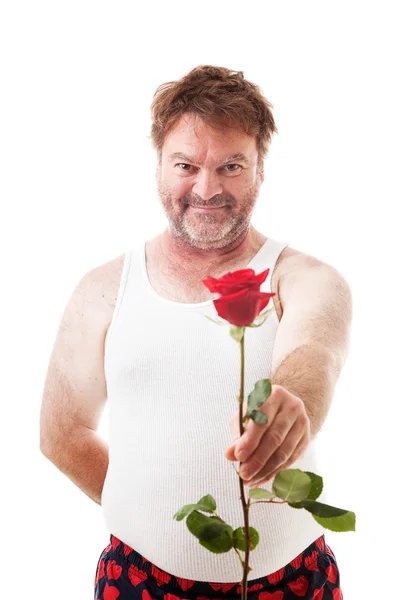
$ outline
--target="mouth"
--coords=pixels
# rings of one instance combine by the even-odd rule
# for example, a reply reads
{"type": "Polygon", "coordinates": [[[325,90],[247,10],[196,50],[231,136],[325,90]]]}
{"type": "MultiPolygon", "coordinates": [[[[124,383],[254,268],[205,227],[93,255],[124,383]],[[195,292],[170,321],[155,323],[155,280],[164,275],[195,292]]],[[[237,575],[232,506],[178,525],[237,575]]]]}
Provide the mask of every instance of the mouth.
{"type": "Polygon", "coordinates": [[[221,210],[227,206],[225,205],[224,205],[216,207],[197,207],[192,205],[188,205],[192,208],[196,210],[205,211],[212,211],[221,210]]]}

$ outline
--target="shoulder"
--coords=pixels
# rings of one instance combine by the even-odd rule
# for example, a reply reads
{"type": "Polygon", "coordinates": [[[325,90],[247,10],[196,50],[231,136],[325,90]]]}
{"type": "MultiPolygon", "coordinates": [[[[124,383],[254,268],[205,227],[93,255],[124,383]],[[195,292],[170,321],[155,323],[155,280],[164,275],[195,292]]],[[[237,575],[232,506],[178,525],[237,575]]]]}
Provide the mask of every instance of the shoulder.
{"type": "Polygon", "coordinates": [[[297,249],[287,246],[280,254],[277,264],[279,275],[282,276],[286,272],[296,271],[297,269],[306,267],[319,266],[326,263],[311,255],[305,253],[297,249]]]}
{"type": "Polygon", "coordinates": [[[115,306],[124,264],[126,254],[124,253],[112,259],[91,269],[83,276],[78,285],[82,293],[87,296],[87,300],[93,308],[103,315],[106,327],[110,323],[115,306]]]}
{"type": "Polygon", "coordinates": [[[285,301],[294,285],[301,285],[302,281],[306,286],[312,278],[314,274],[318,275],[318,279],[322,280],[328,278],[337,286],[341,288],[343,296],[347,296],[351,301],[351,291],[348,283],[342,274],[332,265],[314,256],[293,248],[287,247],[282,251],[277,268],[277,295],[282,308],[281,313],[284,309],[285,301]]]}
{"type": "Polygon", "coordinates": [[[284,279],[295,277],[300,273],[304,274],[305,270],[312,269],[316,267],[320,267],[329,270],[333,273],[336,273],[338,277],[343,277],[339,271],[332,265],[314,256],[290,247],[287,247],[281,252],[277,266],[277,269],[279,277],[279,282],[284,279]]]}

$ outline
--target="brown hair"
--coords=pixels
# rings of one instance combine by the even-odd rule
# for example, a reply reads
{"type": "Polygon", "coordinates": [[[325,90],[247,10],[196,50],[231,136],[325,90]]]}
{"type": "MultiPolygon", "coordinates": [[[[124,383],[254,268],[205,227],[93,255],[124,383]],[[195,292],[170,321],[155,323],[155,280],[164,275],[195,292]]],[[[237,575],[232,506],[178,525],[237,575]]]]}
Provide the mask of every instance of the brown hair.
{"type": "Polygon", "coordinates": [[[196,67],[179,80],[162,84],[156,89],[151,106],[152,127],[150,136],[153,148],[157,151],[159,162],[161,158],[161,151],[165,138],[176,122],[185,113],[191,113],[197,115],[207,124],[216,127],[241,127],[248,135],[256,136],[259,167],[267,154],[273,133],[278,133],[271,110],[273,106],[268,102],[259,86],[244,79],[244,71],[233,71],[227,68],[207,65],[201,65],[196,67]]]}

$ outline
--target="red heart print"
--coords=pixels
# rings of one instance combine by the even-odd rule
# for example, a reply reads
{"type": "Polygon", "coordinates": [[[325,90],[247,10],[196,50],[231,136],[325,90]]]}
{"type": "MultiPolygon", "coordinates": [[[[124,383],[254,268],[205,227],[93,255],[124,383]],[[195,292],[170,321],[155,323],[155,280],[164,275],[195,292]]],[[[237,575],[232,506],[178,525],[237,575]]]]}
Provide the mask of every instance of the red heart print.
{"type": "Polygon", "coordinates": [[[209,583],[210,587],[212,587],[213,590],[216,591],[222,590],[223,593],[225,593],[231,589],[236,585],[235,581],[234,583],[209,583]]]}
{"type": "Polygon", "coordinates": [[[157,581],[158,586],[160,586],[164,584],[168,584],[171,578],[171,577],[167,572],[163,571],[156,567],[156,566],[152,565],[151,570],[153,575],[157,581]]]}
{"type": "Polygon", "coordinates": [[[261,584],[254,584],[253,586],[249,587],[248,588],[248,592],[258,591],[262,589],[263,587],[264,586],[260,583],[261,584]]]}
{"type": "Polygon", "coordinates": [[[328,580],[332,583],[336,583],[337,579],[337,568],[335,564],[333,563],[329,565],[325,571],[328,577],[328,580]]]}
{"type": "Polygon", "coordinates": [[[267,576],[267,579],[270,584],[275,585],[276,585],[281,581],[284,576],[285,568],[283,567],[277,571],[267,576]]]}
{"type": "Polygon", "coordinates": [[[148,575],[146,572],[139,569],[134,565],[130,565],[128,572],[128,576],[131,583],[135,587],[144,581],[148,579],[148,575]]]}
{"type": "Polygon", "coordinates": [[[296,569],[297,569],[301,566],[303,557],[303,553],[299,555],[294,559],[289,563],[296,569]]]}
{"type": "Polygon", "coordinates": [[[304,562],[306,568],[310,570],[317,571],[319,570],[318,566],[317,559],[318,554],[317,551],[313,551],[310,557],[305,557],[304,562]]]}
{"type": "Polygon", "coordinates": [[[316,543],[318,547],[321,552],[324,552],[324,541],[322,536],[316,540],[316,543]]]}
{"type": "Polygon", "coordinates": [[[104,563],[103,559],[100,559],[98,569],[95,580],[95,586],[96,586],[98,582],[104,575],[104,563]]]}
{"type": "Polygon", "coordinates": [[[194,585],[195,581],[181,578],[176,576],[176,579],[178,583],[183,591],[187,591],[188,589],[194,585]]]}
{"type": "Polygon", "coordinates": [[[122,570],[122,568],[119,564],[118,566],[115,560],[111,560],[107,565],[107,578],[108,580],[112,579],[116,580],[120,577],[122,570]]]}
{"type": "MultiPolygon", "coordinates": [[[[263,585],[261,584],[255,584],[252,586],[247,588],[247,592],[249,593],[255,591],[257,591],[263,588],[263,585]]],[[[242,588],[241,585],[239,585],[236,591],[237,595],[241,596],[242,592],[242,588]]],[[[232,588],[231,584],[226,584],[224,585],[228,585],[232,588]]]]}
{"type": "Polygon", "coordinates": [[[259,596],[259,600],[283,600],[284,596],[284,592],[282,591],[275,591],[274,593],[264,592],[260,592],[259,596]]]}
{"type": "Polygon", "coordinates": [[[144,589],[142,592],[142,600],[154,600],[147,589],[144,589]]]}
{"type": "Polygon", "coordinates": [[[164,596],[164,599],[167,600],[182,600],[177,596],[175,595],[170,593],[166,593],[164,596]]]}
{"type": "Polygon", "coordinates": [[[119,591],[116,587],[112,586],[110,586],[107,582],[104,589],[104,595],[103,593],[104,600],[115,600],[120,596],[120,592],[119,591]]]}
{"type": "MultiPolygon", "coordinates": [[[[222,592],[225,594],[230,590],[236,585],[235,581],[234,583],[223,583],[222,586],[222,592]]],[[[248,588],[248,591],[251,591],[252,588],[248,588]]]]}
{"type": "Polygon", "coordinates": [[[125,556],[131,553],[132,552],[132,548],[128,545],[124,543],[123,544],[123,552],[125,556]]]}
{"type": "Polygon", "coordinates": [[[300,576],[297,580],[293,582],[289,582],[288,585],[294,594],[298,595],[299,596],[305,596],[307,593],[309,585],[309,583],[308,579],[304,576],[300,576]]]}
{"type": "Polygon", "coordinates": [[[119,539],[114,536],[112,536],[111,541],[111,543],[113,550],[117,550],[116,549],[120,544],[121,543],[119,539]]]}

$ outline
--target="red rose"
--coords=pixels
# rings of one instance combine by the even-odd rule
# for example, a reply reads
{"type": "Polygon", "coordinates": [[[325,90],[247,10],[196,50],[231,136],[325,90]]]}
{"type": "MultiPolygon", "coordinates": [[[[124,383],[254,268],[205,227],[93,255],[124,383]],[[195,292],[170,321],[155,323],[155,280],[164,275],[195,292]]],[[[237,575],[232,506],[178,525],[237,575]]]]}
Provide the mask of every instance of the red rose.
{"type": "Polygon", "coordinates": [[[218,315],[232,324],[238,326],[247,326],[253,323],[254,319],[267,305],[270,299],[276,293],[266,293],[260,292],[260,287],[268,275],[269,269],[265,270],[256,276],[253,269],[242,269],[233,272],[229,272],[219,278],[209,276],[202,280],[205,286],[212,292],[221,294],[219,298],[213,301],[218,315]]]}
{"type": "Polygon", "coordinates": [[[202,281],[211,292],[218,293],[222,295],[228,295],[246,289],[255,289],[259,290],[260,286],[265,280],[269,273],[269,269],[257,275],[256,276],[253,269],[243,269],[232,272],[228,272],[220,278],[216,278],[209,276],[202,281]]]}

